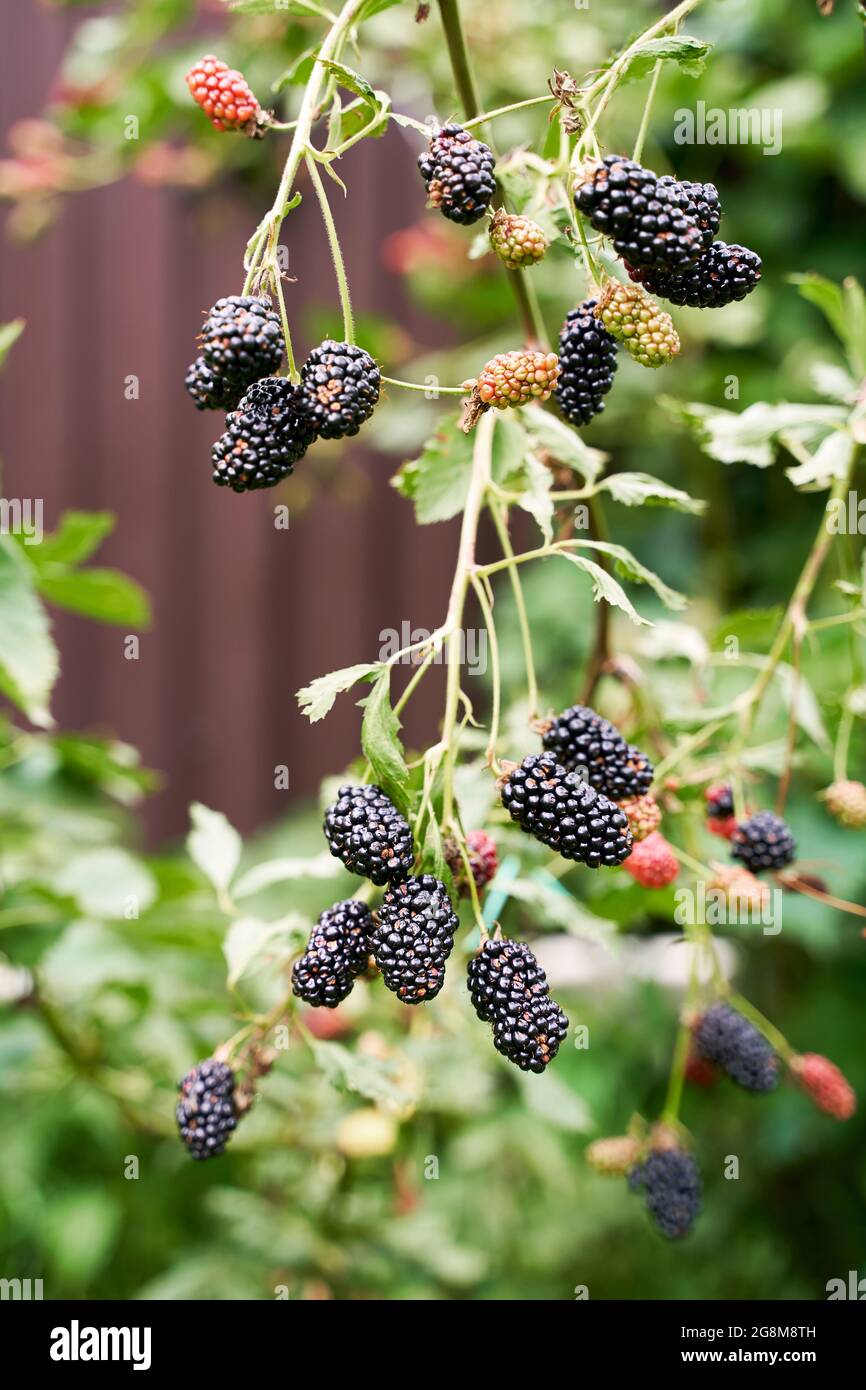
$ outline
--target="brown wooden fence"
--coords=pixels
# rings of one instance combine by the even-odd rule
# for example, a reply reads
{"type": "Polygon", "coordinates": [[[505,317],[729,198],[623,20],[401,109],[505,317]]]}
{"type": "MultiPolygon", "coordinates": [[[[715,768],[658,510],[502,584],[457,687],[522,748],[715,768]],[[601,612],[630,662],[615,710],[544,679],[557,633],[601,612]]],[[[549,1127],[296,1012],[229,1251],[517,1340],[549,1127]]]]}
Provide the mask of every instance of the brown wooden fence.
{"type": "MultiPolygon", "coordinates": [[[[72,197],[55,229],[32,245],[0,244],[0,313],[27,318],[27,330],[9,358],[1,384],[4,494],[44,499],[46,526],[65,508],[107,509],[117,514],[117,528],[98,558],[133,575],[152,596],[155,619],[137,661],[125,659],[122,631],[61,614],[55,623],[64,665],[53,708],[62,727],[110,733],[134,744],[167,779],[145,812],[152,841],[184,830],[187,803],[194,798],[224,810],[245,832],[288,808],[287,796],[274,789],[274,766],[289,766],[291,800],[311,792],[324,772],[340,770],[357,751],[358,712],[347,696],[326,722],[311,729],[295,708],[294,691],[314,676],[376,654],[381,629],[409,621],[432,628],[443,611],[454,539],[445,528],[414,532],[408,507],[386,484],[392,460],[379,460],[350,440],[340,458],[359,464],[370,483],[356,505],[320,498],[285,531],[274,529],[274,494],[230,495],[209,482],[209,449],[220,418],[194,411],[182,383],[201,309],[237,286],[241,250],[258,213],[247,200],[222,201],[217,233],[201,199],[131,181],[72,197]],[[133,373],[140,381],[140,399],[127,400],[123,381],[133,373]]],[[[384,237],[419,214],[413,152],[399,131],[353,151],[351,205],[334,209],[347,241],[348,267],[357,308],[393,313],[412,330],[416,320],[377,252],[384,237]]],[[[0,136],[21,116],[38,113],[76,18],[17,0],[2,0],[3,41],[0,45],[0,136]]],[[[332,270],[312,198],[291,218],[292,311],[333,296],[332,270]]],[[[422,691],[408,733],[417,733],[435,717],[438,680],[422,691]]],[[[291,482],[281,499],[292,508],[291,482]]]]}

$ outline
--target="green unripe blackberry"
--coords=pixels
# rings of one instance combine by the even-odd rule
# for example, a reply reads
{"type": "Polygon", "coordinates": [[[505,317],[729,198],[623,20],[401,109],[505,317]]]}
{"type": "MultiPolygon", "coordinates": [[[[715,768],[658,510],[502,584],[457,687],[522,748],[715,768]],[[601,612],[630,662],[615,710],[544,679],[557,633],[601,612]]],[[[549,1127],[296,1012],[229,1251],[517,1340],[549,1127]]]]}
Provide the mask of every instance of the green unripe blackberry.
{"type": "Polygon", "coordinates": [[[459,921],[454,911],[446,886],[432,875],[422,875],[391,886],[385,893],[376,914],[376,925],[371,937],[373,955],[387,987],[409,1006],[432,1000],[444,985],[446,961],[452,950],[459,921]]]}
{"type": "Polygon", "coordinates": [[[348,996],[357,976],[367,968],[370,952],[370,938],[374,924],[369,908],[357,899],[349,899],[336,904],[322,913],[311,933],[304,953],[294,964],[292,973],[293,993],[314,1007],[334,1008],[348,996]]]}
{"type": "Polygon", "coordinates": [[[494,216],[490,229],[490,244],[495,253],[508,269],[515,270],[530,267],[543,259],[548,245],[547,237],[539,225],[527,217],[508,213],[499,208],[494,216]]]}
{"type": "Polygon", "coordinates": [[[457,123],[448,123],[430,139],[427,151],[418,158],[418,166],[426,186],[428,199],[446,218],[459,224],[470,225],[483,217],[492,199],[495,189],[494,169],[495,159],[489,147],[476,139],[457,123]]]}
{"type": "Polygon", "coordinates": [[[218,300],[208,314],[200,335],[202,357],[212,372],[224,381],[242,387],[278,371],[283,355],[283,335],[279,315],[273,311],[269,297],[243,296],[227,296],[218,300]]]}
{"type": "Polygon", "coordinates": [[[649,790],[654,778],[654,766],[641,750],[627,742],[613,724],[588,707],[577,705],[564,711],[551,720],[543,735],[543,746],[566,769],[576,772],[592,786],[614,801],[641,796],[649,790]]]}
{"type": "Polygon", "coordinates": [[[761,278],[762,261],[756,253],[743,246],[717,241],[691,266],[681,274],[674,275],[663,271],[628,268],[632,280],[638,281],[651,293],[678,305],[704,309],[723,307],[733,302],[742,300],[755,289],[761,278]]]}
{"type": "Polygon", "coordinates": [[[523,830],[568,859],[582,862],[591,868],[620,865],[631,852],[633,840],[625,815],[613,801],[560,765],[549,754],[529,755],[507,776],[502,787],[501,798],[512,819],[518,822],[523,830]]]}
{"type": "Polygon", "coordinates": [[[791,862],[796,856],[796,842],[786,822],[771,812],[760,811],[736,827],[731,836],[731,856],[739,860],[753,873],[768,870],[777,871],[791,862]]]}
{"type": "Polygon", "coordinates": [[[213,480],[218,486],[226,486],[238,493],[272,487],[292,473],[295,463],[301,459],[316,436],[299,388],[283,377],[268,377],[251,385],[235,410],[226,417],[226,430],[212,448],[213,480]]]}
{"type": "Polygon", "coordinates": [[[595,314],[610,334],[623,344],[633,359],[645,367],[656,368],[666,365],[680,352],[680,341],[670,315],[661,309],[645,292],[641,286],[634,284],[627,285],[611,280],[601,296],[595,314]]]}
{"type": "Polygon", "coordinates": [[[176,1108],[176,1118],[182,1141],[193,1158],[199,1160],[221,1155],[237,1123],[237,1110],[235,1100],[235,1075],[226,1063],[210,1058],[193,1067],[180,1083],[180,1092],[176,1108]]]}
{"type": "Polygon", "coordinates": [[[332,855],[340,859],[350,871],[367,878],[377,885],[397,882],[405,878],[411,870],[415,855],[415,844],[409,825],[385,793],[376,785],[355,786],[345,785],[339,789],[337,800],[325,812],[323,830],[332,855]]]}
{"type": "Polygon", "coordinates": [[[301,371],[301,388],[308,412],[318,435],[329,440],[356,435],[362,425],[372,414],[380,394],[381,376],[380,369],[369,353],[353,344],[326,340],[311,352],[301,371]]]}

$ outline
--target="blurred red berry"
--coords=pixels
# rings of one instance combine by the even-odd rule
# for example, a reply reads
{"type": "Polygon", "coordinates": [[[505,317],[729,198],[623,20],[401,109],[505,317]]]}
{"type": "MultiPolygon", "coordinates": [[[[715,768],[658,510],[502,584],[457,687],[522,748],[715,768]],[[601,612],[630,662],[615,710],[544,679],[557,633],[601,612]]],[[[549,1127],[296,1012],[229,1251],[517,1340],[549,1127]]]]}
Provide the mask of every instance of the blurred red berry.
{"type": "Polygon", "coordinates": [[[496,843],[485,830],[472,830],[467,833],[466,845],[469,862],[478,892],[483,890],[496,874],[498,867],[498,859],[496,843]]]}
{"type": "Polygon", "coordinates": [[[633,850],[623,864],[623,868],[644,888],[660,888],[668,885],[676,879],[679,869],[679,865],[671,847],[662,834],[656,831],[634,846],[633,850]]]}
{"type": "Polygon", "coordinates": [[[800,1086],[818,1108],[836,1119],[845,1120],[850,1119],[856,1109],[856,1097],[853,1089],[839,1068],[828,1059],[818,1054],[809,1053],[795,1057],[791,1064],[791,1071],[800,1086]]]}

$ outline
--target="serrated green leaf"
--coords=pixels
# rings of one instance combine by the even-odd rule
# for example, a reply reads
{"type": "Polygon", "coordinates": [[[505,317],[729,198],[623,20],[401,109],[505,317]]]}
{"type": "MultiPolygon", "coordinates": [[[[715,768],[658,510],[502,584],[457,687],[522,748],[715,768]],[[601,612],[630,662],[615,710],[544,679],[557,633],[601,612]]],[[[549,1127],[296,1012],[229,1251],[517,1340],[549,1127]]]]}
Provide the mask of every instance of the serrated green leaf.
{"type": "Polygon", "coordinates": [[[399,734],[400,722],[391,705],[390,696],[391,667],[385,666],[378,677],[371,693],[358,703],[364,708],[361,737],[363,751],[372,768],[374,780],[405,815],[408,809],[408,789],[409,775],[399,734]]]}
{"type": "Polygon", "coordinates": [[[426,442],[422,452],[418,457],[403,464],[392,482],[401,495],[413,500],[417,522],[423,525],[448,520],[462,511],[467,500],[472,460],[472,442],[453,415],[449,415],[440,424],[435,433],[426,442]]]}
{"type": "Polygon", "coordinates": [[[662,506],[697,515],[702,514],[706,509],[707,504],[704,500],[691,498],[687,493],[645,473],[615,473],[603,478],[598,485],[599,490],[607,491],[613,499],[627,506],[662,506]]]}
{"type": "Polygon", "coordinates": [[[856,446],[854,439],[846,429],[832,430],[822,441],[808,461],[786,469],[786,474],[793,484],[802,491],[814,491],[829,488],[834,482],[847,476],[856,446]]]}
{"type": "Polygon", "coordinates": [[[625,546],[605,541],[580,541],[581,546],[596,550],[608,555],[613,559],[615,571],[624,578],[648,585],[657,595],[666,607],[674,611],[681,611],[689,606],[686,596],[671,588],[653,571],[644,566],[625,546]]]}
{"type": "Polygon", "coordinates": [[[398,1070],[396,1062],[355,1055],[340,1043],[311,1041],[310,1046],[317,1064],[331,1083],[339,1089],[359,1094],[372,1101],[383,1104],[402,1113],[408,1113],[413,1107],[417,1098],[398,1077],[398,1070]]]}
{"type": "Polygon", "coordinates": [[[712,47],[708,42],[686,35],[668,35],[659,38],[648,40],[637,49],[624,70],[624,80],[635,80],[649,75],[659,60],[676,62],[687,76],[700,76],[712,47]]]}
{"type": "Polygon", "coordinates": [[[330,711],[338,694],[346,692],[356,683],[373,678],[381,669],[381,662],[375,663],[361,663],[329,673],[316,679],[308,686],[303,688],[296,693],[296,698],[301,709],[307,716],[311,723],[323,719],[330,711]]]}
{"type": "Polygon", "coordinates": [[[52,722],[48,706],[51,692],[59,671],[58,654],[51,635],[48,616],[35,591],[33,572],[12,538],[0,536],[0,688],[36,725],[49,728],[52,722]]]}
{"type": "Polygon", "coordinates": [[[189,809],[192,827],[187,837],[187,850],[192,860],[218,891],[226,889],[234,876],[239,862],[242,848],[241,837],[223,814],[210,809],[200,803],[193,803],[189,809]]]}
{"type": "Polygon", "coordinates": [[[145,629],[151,624],[151,614],[149,600],[143,589],[121,572],[109,569],[94,569],[75,570],[62,566],[49,565],[39,571],[37,577],[37,588],[44,599],[52,604],[100,621],[134,629],[145,629]]]}
{"type": "Polygon", "coordinates": [[[639,615],[620,584],[609,572],[587,557],[570,551],[557,552],[578,568],[589,574],[593,582],[593,597],[595,601],[605,601],[612,606],[620,608],[637,626],[650,626],[649,622],[639,615]]]}
{"type": "Polygon", "coordinates": [[[372,108],[376,108],[378,104],[376,93],[368,81],[355,71],[344,64],[331,60],[323,60],[322,66],[332,73],[337,80],[339,84],[363,99],[372,108]]]}
{"type": "Polygon", "coordinates": [[[823,405],[805,405],[782,403],[774,405],[759,401],[742,412],[722,410],[694,402],[684,404],[665,396],[661,402],[668,411],[691,427],[703,450],[710,456],[725,464],[744,462],[762,468],[772,466],[775,455],[774,445],[784,432],[801,440],[811,439],[831,426],[845,422],[848,413],[842,407],[823,405]]]}
{"type": "Polygon", "coordinates": [[[523,413],[523,424],[535,450],[540,450],[558,463],[575,471],[588,483],[595,483],[608,457],[601,452],[586,445],[574,429],[547,412],[537,409],[527,408],[523,413]]]}

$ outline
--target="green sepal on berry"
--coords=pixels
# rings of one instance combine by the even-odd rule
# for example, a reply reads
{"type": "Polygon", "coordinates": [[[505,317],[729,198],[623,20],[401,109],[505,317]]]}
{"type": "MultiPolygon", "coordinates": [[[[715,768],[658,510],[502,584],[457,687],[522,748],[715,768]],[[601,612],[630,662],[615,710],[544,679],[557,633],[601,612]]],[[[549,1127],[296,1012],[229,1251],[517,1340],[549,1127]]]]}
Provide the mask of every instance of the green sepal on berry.
{"type": "Polygon", "coordinates": [[[595,314],[613,338],[621,342],[634,360],[646,367],[657,368],[669,363],[680,351],[680,340],[670,316],[638,285],[626,285],[611,280],[600,297],[595,314]]]}
{"type": "Polygon", "coordinates": [[[510,214],[499,208],[493,217],[490,228],[490,247],[509,270],[526,269],[542,260],[548,247],[548,240],[543,230],[537,223],[522,215],[510,214]]]}

